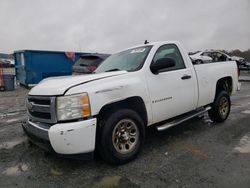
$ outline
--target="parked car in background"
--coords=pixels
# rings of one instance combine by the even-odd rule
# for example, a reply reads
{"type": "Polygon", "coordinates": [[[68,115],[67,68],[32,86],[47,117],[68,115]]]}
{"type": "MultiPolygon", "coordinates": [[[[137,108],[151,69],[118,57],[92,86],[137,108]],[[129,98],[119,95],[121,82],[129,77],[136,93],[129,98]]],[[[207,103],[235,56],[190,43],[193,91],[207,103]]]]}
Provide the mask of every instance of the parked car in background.
{"type": "Polygon", "coordinates": [[[201,56],[207,56],[211,58],[212,58],[213,62],[231,61],[237,61],[235,62],[239,65],[240,63],[244,58],[233,56],[231,56],[221,51],[215,50],[207,50],[199,52],[201,56]]]}
{"type": "Polygon", "coordinates": [[[0,59],[0,67],[14,67],[14,65],[13,60],[0,59]]]}
{"type": "Polygon", "coordinates": [[[212,58],[213,60],[213,62],[218,62],[231,61],[235,61],[237,65],[238,70],[238,74],[240,74],[240,64],[243,62],[241,62],[243,58],[238,57],[234,56],[231,56],[221,51],[215,50],[209,50],[211,51],[206,51],[202,52],[202,55],[208,56],[212,58]]]}
{"type": "Polygon", "coordinates": [[[192,55],[190,55],[190,57],[193,63],[196,64],[210,63],[214,60],[212,58],[206,55],[203,55],[203,52],[201,51],[199,52],[198,52],[192,55]]]}
{"type": "Polygon", "coordinates": [[[245,61],[243,62],[239,65],[239,69],[242,70],[250,70],[250,62],[245,61]]]}
{"type": "Polygon", "coordinates": [[[231,56],[232,60],[233,60],[240,63],[240,64],[245,62],[246,61],[245,58],[244,58],[237,56],[231,56]]]}
{"type": "Polygon", "coordinates": [[[6,66],[9,67],[11,65],[12,68],[14,65],[15,64],[13,55],[11,54],[0,53],[0,63],[2,66],[6,66]]]}
{"type": "Polygon", "coordinates": [[[103,54],[96,53],[92,54],[87,54],[81,55],[80,59],[74,64],[72,68],[73,70],[73,75],[88,74],[92,73],[106,58],[110,56],[110,54],[103,54]]]}

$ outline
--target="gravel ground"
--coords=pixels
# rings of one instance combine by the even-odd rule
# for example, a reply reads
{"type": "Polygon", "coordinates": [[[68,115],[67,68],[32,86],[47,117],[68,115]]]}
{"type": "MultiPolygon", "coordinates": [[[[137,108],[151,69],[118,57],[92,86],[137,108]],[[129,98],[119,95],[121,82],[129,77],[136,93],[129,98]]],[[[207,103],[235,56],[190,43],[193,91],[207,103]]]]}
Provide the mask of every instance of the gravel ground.
{"type": "Polygon", "coordinates": [[[242,82],[242,90],[232,97],[232,108],[231,113],[227,121],[221,124],[214,124],[208,119],[207,115],[202,119],[194,119],[163,132],[158,132],[153,128],[147,129],[147,139],[142,152],[137,159],[128,164],[120,166],[112,166],[105,163],[99,158],[89,161],[83,161],[58,158],[29,143],[22,131],[21,124],[27,117],[25,109],[25,100],[28,90],[21,87],[12,92],[0,92],[0,187],[193,187],[223,187],[227,188],[232,187],[250,187],[250,100],[250,82],[242,82]]]}

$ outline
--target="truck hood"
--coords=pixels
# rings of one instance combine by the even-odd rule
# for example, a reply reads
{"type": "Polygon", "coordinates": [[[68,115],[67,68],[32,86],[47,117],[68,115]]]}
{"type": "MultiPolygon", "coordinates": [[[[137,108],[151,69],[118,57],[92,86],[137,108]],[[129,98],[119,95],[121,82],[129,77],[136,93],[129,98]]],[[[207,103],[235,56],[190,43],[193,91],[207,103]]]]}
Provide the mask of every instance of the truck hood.
{"type": "Polygon", "coordinates": [[[70,76],[65,76],[48,78],[43,80],[37,85],[33,88],[30,90],[29,95],[49,96],[59,95],[63,95],[68,89],[79,85],[97,80],[103,79],[120,75],[128,73],[125,71],[117,71],[115,72],[109,72],[97,74],[84,75],[70,76]]]}

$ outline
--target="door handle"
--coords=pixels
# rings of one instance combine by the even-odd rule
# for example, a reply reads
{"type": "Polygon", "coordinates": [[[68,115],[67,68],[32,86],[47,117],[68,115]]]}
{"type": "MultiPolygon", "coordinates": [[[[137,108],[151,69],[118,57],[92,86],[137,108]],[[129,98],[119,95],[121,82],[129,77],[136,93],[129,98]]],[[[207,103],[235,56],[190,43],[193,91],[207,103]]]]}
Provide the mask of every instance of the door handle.
{"type": "Polygon", "coordinates": [[[191,77],[191,75],[185,75],[180,78],[183,80],[192,78],[191,77]]]}

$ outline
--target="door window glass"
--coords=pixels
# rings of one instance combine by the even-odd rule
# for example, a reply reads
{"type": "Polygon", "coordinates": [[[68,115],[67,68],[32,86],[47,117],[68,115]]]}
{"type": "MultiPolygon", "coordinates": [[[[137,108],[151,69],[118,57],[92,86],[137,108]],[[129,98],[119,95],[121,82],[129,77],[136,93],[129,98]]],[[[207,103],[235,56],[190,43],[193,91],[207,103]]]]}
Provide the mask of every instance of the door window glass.
{"type": "Polygon", "coordinates": [[[173,67],[167,68],[160,71],[160,72],[171,71],[171,70],[184,69],[185,67],[185,65],[181,55],[177,46],[173,44],[168,44],[160,47],[157,51],[153,59],[153,61],[152,63],[156,62],[158,59],[165,58],[172,58],[175,62],[175,66],[173,67]]]}

